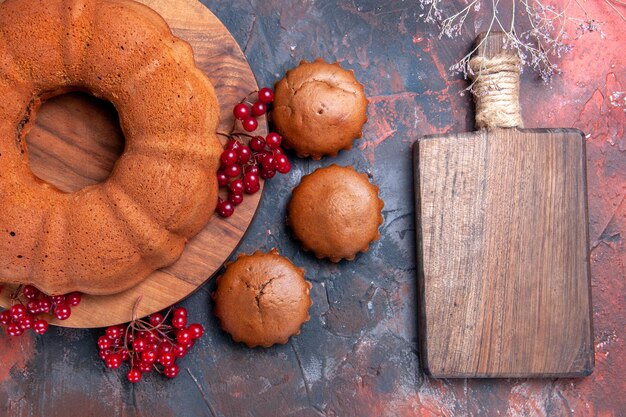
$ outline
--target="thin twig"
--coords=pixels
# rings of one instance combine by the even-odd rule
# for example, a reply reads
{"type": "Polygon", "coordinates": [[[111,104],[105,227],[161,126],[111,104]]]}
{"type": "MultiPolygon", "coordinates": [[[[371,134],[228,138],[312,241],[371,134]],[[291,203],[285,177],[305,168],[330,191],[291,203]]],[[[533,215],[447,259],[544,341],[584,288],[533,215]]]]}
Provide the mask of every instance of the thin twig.
{"type": "MultiPolygon", "coordinates": [[[[621,17],[626,23],[626,17],[613,5],[611,1],[607,0],[604,1],[621,17]]],[[[626,3],[624,3],[617,1],[617,3],[622,5],[626,5],[626,3]]],[[[614,1],[616,0],[612,0],[614,1]]]]}
{"type": "Polygon", "coordinates": [[[197,378],[193,374],[187,366],[185,369],[197,387],[202,397],[210,412],[213,417],[217,417],[217,414],[207,396],[201,386],[197,378]]]}
{"type": "MultiPolygon", "coordinates": [[[[553,61],[554,56],[559,57],[573,49],[571,43],[588,32],[598,32],[603,39],[605,35],[601,29],[602,23],[590,18],[581,0],[568,0],[561,8],[557,8],[543,0],[513,0],[511,7],[510,22],[502,12],[509,2],[500,2],[500,0],[490,0],[492,14],[486,33],[490,33],[496,28],[506,33],[506,44],[515,50],[523,66],[528,66],[539,73],[544,80],[548,81],[552,75],[559,72],[559,68],[553,61]],[[583,18],[569,16],[569,10],[575,6],[584,14],[583,18]],[[570,36],[567,29],[568,25],[575,25],[576,36],[570,36]]],[[[454,38],[462,33],[464,23],[472,12],[478,12],[483,4],[489,0],[467,0],[465,5],[459,10],[455,10],[446,16],[444,10],[445,0],[420,0],[421,9],[428,7],[428,14],[419,16],[427,22],[438,22],[440,27],[439,38],[443,36],[454,38]]],[[[472,56],[481,45],[482,41],[472,49],[472,51],[449,68],[453,71],[462,72],[466,79],[470,73],[469,62],[472,56]]],[[[625,0],[604,0],[626,22],[626,16],[618,10],[615,4],[626,5],[625,0]]]]}

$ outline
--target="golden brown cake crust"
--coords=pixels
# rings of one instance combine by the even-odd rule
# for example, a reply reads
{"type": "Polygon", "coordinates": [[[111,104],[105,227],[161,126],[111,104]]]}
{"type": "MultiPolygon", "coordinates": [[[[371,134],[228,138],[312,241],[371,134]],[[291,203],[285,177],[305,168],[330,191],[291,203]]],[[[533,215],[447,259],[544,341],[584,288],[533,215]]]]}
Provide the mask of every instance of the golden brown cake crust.
{"type": "Polygon", "coordinates": [[[285,147],[293,148],[299,157],[311,156],[315,161],[326,155],[335,156],[341,150],[351,149],[353,140],[362,136],[362,127],[367,120],[366,110],[368,105],[363,86],[355,78],[352,70],[344,70],[338,63],[330,64],[319,58],[312,62],[302,61],[298,67],[287,72],[286,76],[276,84],[274,107],[272,114],[272,119],[278,131],[282,135],[285,147]]]}
{"type": "Polygon", "coordinates": [[[385,203],[378,196],[378,187],[370,183],[367,175],[356,171],[351,167],[342,167],[334,164],[325,168],[321,168],[302,178],[301,183],[294,189],[288,208],[288,222],[295,236],[301,243],[304,249],[313,251],[318,258],[327,258],[336,263],[342,259],[353,260],[358,252],[368,251],[369,244],[380,237],[379,228],[383,222],[382,209],[385,203]]]}
{"type": "Polygon", "coordinates": [[[173,263],[181,254],[187,241],[206,225],[216,206],[218,188],[216,176],[221,146],[215,134],[219,115],[219,106],[213,88],[208,79],[195,65],[190,45],[173,36],[166,22],[149,7],[131,0],[6,0],[0,4],[0,213],[0,282],[32,284],[50,295],[79,291],[91,294],[112,294],[134,286],[155,270],[173,263]],[[126,141],[125,152],[117,161],[108,180],[71,193],[64,193],[35,177],[29,168],[25,137],[43,100],[52,96],[79,89],[109,101],[117,108],[126,141]]]}
{"type": "Polygon", "coordinates": [[[277,249],[272,249],[268,254],[258,251],[251,255],[241,254],[236,261],[227,266],[225,273],[217,279],[217,289],[213,295],[215,302],[214,314],[220,319],[222,328],[232,336],[235,341],[244,343],[249,347],[268,347],[278,343],[283,344],[287,343],[290,336],[300,333],[300,326],[309,319],[308,309],[311,305],[310,292],[311,284],[304,279],[304,270],[296,267],[286,258],[279,255],[277,249]]]}

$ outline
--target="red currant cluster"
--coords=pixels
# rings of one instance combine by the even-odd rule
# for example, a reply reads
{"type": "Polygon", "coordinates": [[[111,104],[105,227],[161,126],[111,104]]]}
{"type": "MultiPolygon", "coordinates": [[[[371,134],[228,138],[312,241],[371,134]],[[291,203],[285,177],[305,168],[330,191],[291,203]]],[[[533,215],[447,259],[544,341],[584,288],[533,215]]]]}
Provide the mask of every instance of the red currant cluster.
{"type": "Polygon", "coordinates": [[[155,313],[149,316],[148,320],[142,319],[134,320],[126,326],[118,325],[107,328],[106,334],[98,339],[98,346],[101,357],[108,368],[115,369],[119,368],[123,362],[129,362],[130,368],[127,374],[127,378],[132,384],[141,381],[143,373],[150,373],[153,369],[169,378],[175,378],[179,372],[179,366],[175,363],[176,359],[184,357],[197,340],[203,335],[204,329],[202,325],[194,323],[187,326],[187,312],[185,308],[179,307],[169,311],[165,314],[155,313]],[[171,314],[170,324],[165,323],[171,314]]]}
{"type": "Polygon", "coordinates": [[[25,286],[20,286],[11,297],[14,302],[10,309],[0,312],[0,325],[5,325],[8,336],[21,336],[27,329],[32,329],[38,334],[44,334],[48,328],[48,322],[45,315],[51,314],[59,320],[65,320],[69,318],[71,314],[71,307],[78,306],[81,300],[81,294],[74,292],[66,295],[50,296],[43,293],[33,286],[27,285],[25,286]],[[25,305],[23,299],[27,300],[25,305]]]}
{"type": "Polygon", "coordinates": [[[258,99],[255,103],[250,103],[246,100],[255,93],[250,94],[246,97],[234,107],[233,112],[235,119],[240,120],[242,124],[243,129],[248,132],[252,132],[256,130],[258,126],[258,122],[256,118],[265,115],[268,109],[268,105],[274,101],[274,94],[272,90],[266,87],[258,91],[258,99]]]}
{"type": "MultiPolygon", "coordinates": [[[[218,133],[228,138],[225,148],[220,158],[221,167],[217,174],[219,186],[227,189],[228,199],[219,199],[216,211],[223,217],[229,217],[235,212],[235,207],[243,202],[244,194],[253,194],[260,190],[260,178],[271,179],[278,173],[287,174],[291,169],[291,164],[281,148],[282,137],[273,131],[264,137],[251,135],[244,133],[236,133],[234,124],[230,133],[218,133]],[[249,143],[245,144],[241,139],[243,137],[249,138],[249,143]]],[[[244,131],[253,132],[259,126],[256,118],[267,114],[268,106],[274,99],[274,92],[268,88],[264,88],[258,91],[258,100],[252,104],[246,100],[255,93],[250,94],[234,107],[233,112],[235,119],[241,121],[244,131]]]]}

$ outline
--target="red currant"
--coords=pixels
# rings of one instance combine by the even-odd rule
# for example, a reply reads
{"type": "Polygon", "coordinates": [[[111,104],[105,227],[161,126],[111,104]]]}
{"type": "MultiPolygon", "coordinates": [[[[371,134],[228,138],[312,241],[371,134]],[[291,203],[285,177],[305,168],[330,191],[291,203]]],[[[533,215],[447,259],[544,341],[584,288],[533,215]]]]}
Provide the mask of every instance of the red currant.
{"type": "Polygon", "coordinates": [[[1,312],[0,313],[0,324],[6,325],[10,323],[12,321],[11,314],[9,310],[5,310],[1,312]]]}
{"type": "Polygon", "coordinates": [[[139,370],[143,373],[148,373],[152,371],[153,367],[153,363],[150,363],[141,361],[137,366],[139,370]]]}
{"type": "Polygon", "coordinates": [[[250,108],[244,103],[239,103],[234,107],[233,112],[233,114],[235,118],[239,120],[243,120],[249,116],[250,114],[250,108]]]}
{"type": "Polygon", "coordinates": [[[247,146],[243,145],[237,149],[237,151],[238,157],[237,162],[242,165],[247,163],[250,159],[252,154],[250,148],[247,146]]]}
{"type": "Polygon", "coordinates": [[[81,301],[81,297],[80,293],[76,292],[75,292],[68,294],[66,297],[66,302],[71,306],[77,306],[79,305],[81,301]]]}
{"type": "Polygon", "coordinates": [[[141,361],[148,363],[153,363],[157,360],[158,356],[157,352],[156,352],[152,350],[146,350],[141,353],[141,361]]]}
{"type": "Polygon", "coordinates": [[[244,168],[244,174],[250,173],[258,175],[260,172],[257,164],[254,165],[249,165],[244,168]]]}
{"type": "Polygon", "coordinates": [[[136,333],[136,339],[143,339],[145,342],[146,346],[151,343],[158,341],[159,337],[158,338],[158,333],[153,333],[153,330],[143,330],[136,333]]]}
{"type": "Polygon", "coordinates": [[[277,149],[280,145],[282,141],[282,139],[280,135],[274,132],[270,132],[267,136],[266,135],[265,142],[270,149],[277,149]]]}
{"type": "Polygon", "coordinates": [[[244,186],[246,187],[254,184],[258,184],[259,182],[259,177],[257,173],[251,172],[249,172],[244,175],[244,186]]]}
{"type": "Polygon", "coordinates": [[[233,180],[230,184],[229,187],[232,193],[239,194],[243,193],[244,189],[243,179],[235,179],[237,180],[233,180]]]}
{"type": "MultiPolygon", "coordinates": [[[[145,352],[149,351],[153,352],[158,353],[159,345],[160,344],[162,339],[160,338],[153,342],[149,343],[146,347],[145,352]]],[[[169,336],[164,336],[162,337],[166,338],[169,336]]]]}
{"type": "Polygon", "coordinates": [[[34,314],[38,314],[39,312],[39,304],[38,300],[30,300],[27,304],[27,306],[26,306],[29,313],[34,314]]]}
{"type": "Polygon", "coordinates": [[[247,117],[242,121],[242,125],[245,131],[250,132],[252,132],[256,130],[258,126],[258,122],[255,118],[251,117],[247,117]]]}
{"type": "Polygon", "coordinates": [[[34,317],[28,313],[19,319],[18,323],[20,327],[24,330],[27,330],[33,327],[34,321],[34,317]]]}
{"type": "Polygon", "coordinates": [[[242,193],[232,193],[232,191],[229,195],[229,202],[232,203],[233,206],[237,206],[243,202],[244,198],[243,194],[243,190],[242,188],[242,193]]]}
{"type": "Polygon", "coordinates": [[[149,316],[149,321],[151,326],[155,327],[159,325],[163,322],[164,318],[162,317],[164,316],[159,313],[155,313],[149,316]]]}
{"type": "Polygon", "coordinates": [[[265,114],[267,110],[267,107],[265,103],[261,101],[258,101],[253,104],[251,109],[252,111],[252,115],[258,117],[259,117],[265,114]]]}
{"type": "Polygon", "coordinates": [[[194,339],[194,340],[198,339],[203,335],[204,331],[204,330],[203,326],[198,323],[194,323],[189,326],[189,330],[191,333],[192,339],[194,339]]]}
{"type": "Polygon", "coordinates": [[[174,378],[178,375],[179,371],[179,366],[174,363],[164,368],[164,373],[166,377],[170,378],[174,378]]]}
{"type": "Polygon", "coordinates": [[[164,341],[160,343],[158,347],[158,353],[168,353],[172,351],[173,347],[172,343],[168,341],[164,341]]]}
{"type": "Polygon", "coordinates": [[[121,366],[122,362],[122,355],[118,353],[111,353],[106,357],[105,362],[107,367],[113,369],[119,368],[121,366]]]}
{"type": "Polygon", "coordinates": [[[132,343],[132,345],[133,351],[138,352],[143,352],[146,348],[147,343],[146,339],[142,338],[136,338],[132,343]]]}
{"type": "Polygon", "coordinates": [[[48,330],[48,322],[43,319],[39,319],[34,322],[33,327],[34,330],[37,334],[42,335],[48,330]]]}
{"type": "Polygon", "coordinates": [[[172,319],[171,323],[173,327],[177,329],[181,329],[185,327],[187,323],[187,319],[186,316],[174,316],[172,319]]]}
{"type": "Polygon", "coordinates": [[[58,296],[54,296],[50,297],[53,304],[63,304],[65,301],[65,295],[56,295],[58,296]]]}
{"type": "Polygon", "coordinates": [[[234,164],[227,167],[226,166],[225,172],[228,177],[233,178],[234,178],[240,175],[241,171],[241,168],[237,165],[234,164]]]}
{"type": "Polygon", "coordinates": [[[269,103],[273,102],[274,98],[274,92],[269,88],[265,87],[260,90],[258,94],[259,100],[265,103],[269,103]]]}
{"type": "Polygon", "coordinates": [[[236,150],[241,146],[242,146],[240,142],[238,140],[234,139],[229,139],[226,144],[225,147],[225,149],[231,149],[236,150]]]}
{"type": "Polygon", "coordinates": [[[279,173],[284,174],[288,173],[291,169],[291,165],[290,162],[287,157],[283,154],[280,154],[276,156],[275,161],[276,169],[279,173]]]}
{"type": "Polygon", "coordinates": [[[129,382],[134,383],[136,383],[140,381],[142,377],[142,373],[140,369],[136,368],[132,368],[127,374],[127,378],[129,382]]]}
{"type": "Polygon", "coordinates": [[[275,159],[273,154],[269,152],[265,152],[267,153],[262,154],[260,158],[260,162],[263,168],[261,173],[262,175],[264,170],[275,170],[275,159]]]}
{"type": "Polygon", "coordinates": [[[261,178],[266,179],[266,180],[269,179],[273,178],[275,176],[276,172],[274,169],[267,169],[263,168],[261,172],[261,178]]]}
{"type": "Polygon", "coordinates": [[[112,340],[119,339],[120,339],[124,331],[123,327],[119,325],[115,325],[117,326],[112,326],[108,328],[107,328],[105,332],[107,337],[112,340]]]}
{"type": "Polygon", "coordinates": [[[61,303],[56,305],[55,311],[54,313],[55,317],[59,320],[64,320],[68,319],[71,315],[71,307],[65,303],[61,303]]]}
{"type": "Polygon", "coordinates": [[[147,338],[147,339],[150,345],[151,344],[157,345],[160,340],[160,336],[157,330],[150,330],[148,335],[147,338]]]}
{"type": "Polygon", "coordinates": [[[219,186],[222,187],[227,185],[229,180],[228,176],[226,175],[224,171],[218,171],[217,174],[217,178],[219,186]]]}
{"type": "Polygon", "coordinates": [[[112,344],[111,339],[110,339],[106,336],[100,336],[98,340],[98,348],[101,350],[106,350],[110,348],[112,344]]]}
{"type": "Polygon", "coordinates": [[[130,354],[127,348],[121,348],[118,352],[121,356],[122,361],[126,361],[130,358],[130,354]]]}
{"type": "Polygon", "coordinates": [[[38,309],[40,313],[49,313],[51,309],[52,305],[52,300],[48,297],[44,297],[38,300],[38,309]]]}
{"type": "Polygon", "coordinates": [[[10,313],[13,320],[16,321],[23,317],[26,313],[27,315],[27,310],[25,306],[21,304],[15,304],[17,305],[13,305],[10,309],[10,313]]]}
{"type": "Polygon", "coordinates": [[[175,318],[181,318],[185,319],[185,324],[187,321],[187,309],[184,307],[176,307],[172,312],[172,317],[175,318]]]}
{"type": "Polygon", "coordinates": [[[220,160],[222,164],[226,167],[228,167],[236,163],[237,163],[238,157],[237,153],[233,150],[225,150],[221,155],[220,160]]]}
{"type": "Polygon", "coordinates": [[[260,185],[261,184],[257,183],[256,184],[248,186],[246,186],[245,191],[248,194],[254,194],[260,190],[260,185]]]}
{"type": "Polygon", "coordinates": [[[259,152],[264,150],[265,146],[264,138],[260,136],[254,136],[250,141],[249,145],[252,150],[255,151],[259,152]]]}
{"type": "Polygon", "coordinates": [[[218,203],[217,208],[219,214],[223,217],[231,217],[234,212],[234,207],[230,201],[223,201],[223,200],[218,203]]]}
{"type": "Polygon", "coordinates": [[[8,335],[12,337],[16,337],[22,335],[24,331],[18,324],[14,322],[8,325],[7,330],[6,330],[8,335]]]}
{"type": "Polygon", "coordinates": [[[159,363],[165,367],[169,366],[173,364],[175,360],[175,357],[173,353],[162,353],[158,358],[158,363],[159,363]]]}
{"type": "Polygon", "coordinates": [[[179,344],[175,344],[177,345],[174,345],[173,350],[172,352],[174,356],[178,358],[183,357],[186,355],[188,349],[183,345],[179,344]]]}
{"type": "Polygon", "coordinates": [[[186,344],[192,340],[192,333],[187,329],[182,329],[177,333],[176,338],[177,342],[184,345],[186,344]]]}
{"type": "Polygon", "coordinates": [[[257,192],[260,188],[259,175],[254,173],[250,172],[244,175],[244,188],[246,193],[251,194],[257,192]]]}
{"type": "Polygon", "coordinates": [[[35,287],[30,285],[26,285],[23,289],[23,293],[25,297],[26,298],[30,300],[35,299],[40,293],[40,291],[36,288],[35,287]]]}

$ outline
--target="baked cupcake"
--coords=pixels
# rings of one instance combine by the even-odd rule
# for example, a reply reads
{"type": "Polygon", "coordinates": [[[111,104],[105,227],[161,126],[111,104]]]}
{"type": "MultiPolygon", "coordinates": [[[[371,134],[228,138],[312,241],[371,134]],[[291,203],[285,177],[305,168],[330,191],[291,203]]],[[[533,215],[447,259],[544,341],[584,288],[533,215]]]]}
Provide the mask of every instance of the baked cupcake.
{"type": "Polygon", "coordinates": [[[370,243],[377,240],[380,236],[378,228],[383,223],[382,210],[384,203],[378,196],[378,187],[370,183],[367,175],[356,171],[351,167],[342,167],[335,164],[325,168],[321,168],[302,178],[301,182],[293,191],[291,200],[288,206],[288,222],[295,236],[301,243],[304,249],[313,251],[318,258],[327,258],[336,263],[342,259],[353,260],[357,253],[367,251],[370,243]]]}
{"type": "Polygon", "coordinates": [[[304,279],[304,270],[293,265],[287,258],[280,256],[275,248],[268,253],[256,252],[251,255],[241,254],[234,263],[228,265],[224,274],[217,279],[217,289],[213,295],[215,303],[214,313],[220,320],[222,328],[231,335],[235,341],[244,343],[249,347],[269,347],[277,343],[285,344],[292,335],[300,334],[301,324],[309,320],[308,310],[312,303],[310,297],[311,284],[304,279]]]}
{"type": "Polygon", "coordinates": [[[351,149],[353,140],[362,136],[362,127],[367,120],[366,108],[367,104],[363,86],[355,79],[353,71],[342,69],[338,63],[330,64],[319,58],[312,62],[302,61],[298,67],[287,72],[286,76],[276,84],[274,105],[272,113],[272,119],[278,132],[282,135],[285,147],[294,149],[299,157],[311,156],[315,161],[326,155],[335,156],[342,149],[351,149]]]}

